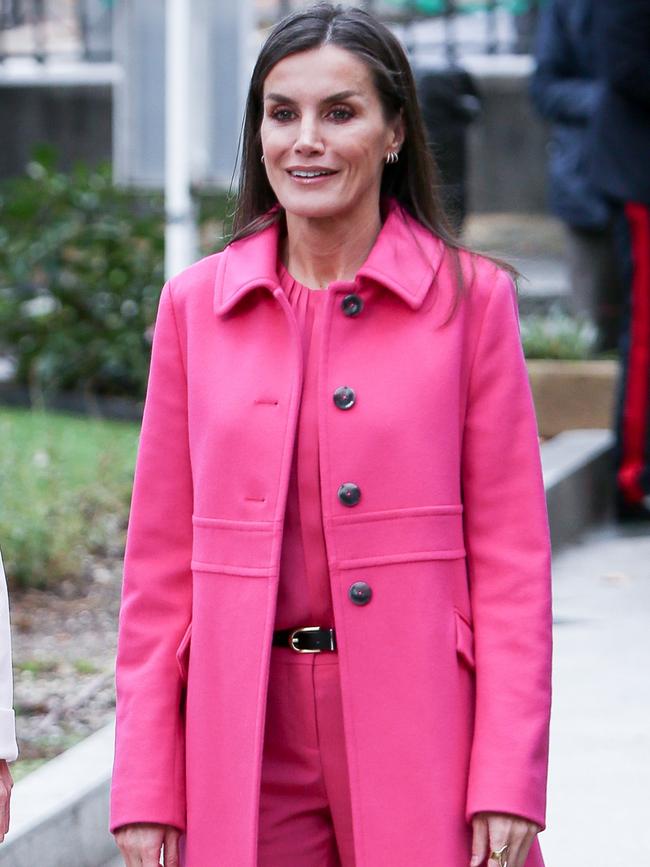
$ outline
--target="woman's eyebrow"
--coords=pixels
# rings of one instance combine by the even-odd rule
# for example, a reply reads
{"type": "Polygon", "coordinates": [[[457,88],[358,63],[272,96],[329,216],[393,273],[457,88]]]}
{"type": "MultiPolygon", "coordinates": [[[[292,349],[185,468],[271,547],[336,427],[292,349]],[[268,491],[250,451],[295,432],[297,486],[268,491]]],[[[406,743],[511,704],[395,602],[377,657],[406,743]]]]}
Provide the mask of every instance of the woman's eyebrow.
{"type": "MultiPolygon", "coordinates": [[[[320,103],[330,103],[344,100],[354,96],[363,96],[360,92],[352,90],[345,90],[324,98],[320,103]]],[[[281,103],[288,103],[292,104],[296,101],[290,97],[275,93],[269,93],[263,99],[281,103]]]]}

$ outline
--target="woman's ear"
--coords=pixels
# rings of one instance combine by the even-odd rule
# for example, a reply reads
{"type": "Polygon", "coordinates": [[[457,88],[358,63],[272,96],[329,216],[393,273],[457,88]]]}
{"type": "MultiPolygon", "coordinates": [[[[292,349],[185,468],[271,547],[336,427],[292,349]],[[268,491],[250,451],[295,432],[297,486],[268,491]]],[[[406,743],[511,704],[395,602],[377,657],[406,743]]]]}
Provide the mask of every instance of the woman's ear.
{"type": "Polygon", "coordinates": [[[391,146],[393,150],[399,150],[403,145],[405,137],[405,126],[404,122],[403,109],[400,108],[400,110],[393,123],[393,141],[391,146]]]}

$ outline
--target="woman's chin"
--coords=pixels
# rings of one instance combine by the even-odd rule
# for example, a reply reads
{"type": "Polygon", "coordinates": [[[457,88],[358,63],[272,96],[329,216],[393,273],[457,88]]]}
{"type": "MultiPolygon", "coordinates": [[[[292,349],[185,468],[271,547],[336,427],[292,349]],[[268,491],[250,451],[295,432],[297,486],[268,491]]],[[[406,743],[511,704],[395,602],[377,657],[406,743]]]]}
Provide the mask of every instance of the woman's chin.
{"type": "Polygon", "coordinates": [[[284,210],[294,216],[309,219],[328,219],[337,217],[345,213],[349,202],[342,202],[339,198],[335,199],[320,195],[316,192],[306,190],[298,193],[282,196],[279,200],[284,210]]]}

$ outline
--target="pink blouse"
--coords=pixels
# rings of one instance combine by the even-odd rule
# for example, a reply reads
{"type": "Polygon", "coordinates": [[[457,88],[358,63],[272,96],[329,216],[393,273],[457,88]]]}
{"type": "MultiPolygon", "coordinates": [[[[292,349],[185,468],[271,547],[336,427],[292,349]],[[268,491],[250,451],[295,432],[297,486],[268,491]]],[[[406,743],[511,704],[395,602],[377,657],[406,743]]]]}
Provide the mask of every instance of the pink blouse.
{"type": "Polygon", "coordinates": [[[314,625],[326,627],[334,626],[329,575],[322,523],[320,489],[316,393],[317,377],[317,357],[325,291],[312,289],[297,282],[278,260],[278,274],[282,288],[291,304],[303,335],[304,355],[304,381],[285,517],[285,527],[281,557],[275,629],[314,625]]]}

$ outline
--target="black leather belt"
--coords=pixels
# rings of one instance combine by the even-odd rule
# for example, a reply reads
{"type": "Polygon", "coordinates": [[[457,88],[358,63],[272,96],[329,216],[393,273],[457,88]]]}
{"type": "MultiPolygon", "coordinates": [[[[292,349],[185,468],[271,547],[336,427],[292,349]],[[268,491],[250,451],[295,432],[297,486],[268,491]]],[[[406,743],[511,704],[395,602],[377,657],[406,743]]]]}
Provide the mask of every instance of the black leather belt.
{"type": "Polygon", "coordinates": [[[298,653],[313,653],[325,651],[336,651],[335,629],[313,626],[308,626],[292,629],[276,630],[273,634],[273,645],[289,647],[298,653]]]}

